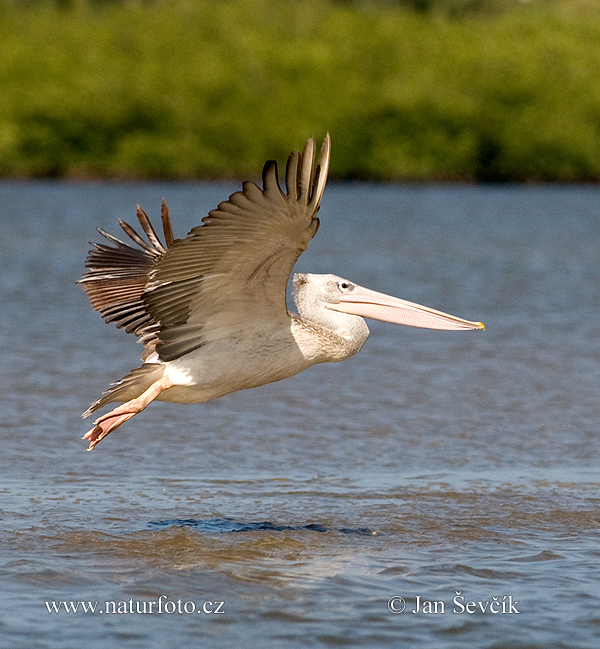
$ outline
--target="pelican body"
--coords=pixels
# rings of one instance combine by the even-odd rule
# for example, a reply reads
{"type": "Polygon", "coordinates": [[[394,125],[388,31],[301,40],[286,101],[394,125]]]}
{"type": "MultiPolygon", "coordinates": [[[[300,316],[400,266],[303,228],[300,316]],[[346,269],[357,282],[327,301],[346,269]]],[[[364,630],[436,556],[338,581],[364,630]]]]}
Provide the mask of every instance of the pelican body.
{"type": "Polygon", "coordinates": [[[154,400],[198,404],[233,392],[285,379],[315,364],[346,359],[360,351],[370,333],[363,317],[419,327],[452,330],[484,329],[483,325],[367,289],[335,275],[297,274],[293,276],[294,296],[298,314],[287,311],[286,288],[293,266],[318,230],[318,213],[326,181],[330,157],[330,139],[327,135],[317,160],[315,141],[309,139],[302,153],[295,151],[289,156],[285,176],[286,192],[280,187],[276,162],[265,163],[262,189],[250,181],[221,204],[183,239],[174,239],[167,203],[161,209],[164,243],[160,239],[145,212],[138,205],[137,214],[145,239],[126,223],[118,222],[135,246],[98,229],[110,244],[95,244],[86,261],[87,271],[79,281],[103,319],[138,336],[144,347],[143,364],[112,385],[84,414],[83,418],[114,401],[122,404],[97,419],[84,437],[92,450],[102,439],[154,400]]]}

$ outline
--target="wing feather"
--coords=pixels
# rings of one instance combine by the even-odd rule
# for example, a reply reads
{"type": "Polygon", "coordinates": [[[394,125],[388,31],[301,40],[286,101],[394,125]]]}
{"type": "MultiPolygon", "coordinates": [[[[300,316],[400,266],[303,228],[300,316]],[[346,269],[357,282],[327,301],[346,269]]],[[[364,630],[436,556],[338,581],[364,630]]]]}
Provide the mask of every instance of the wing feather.
{"type": "MultiPolygon", "coordinates": [[[[94,309],[98,310],[106,322],[114,322],[118,328],[124,328],[126,332],[146,337],[150,329],[156,325],[151,314],[149,314],[142,300],[149,274],[156,263],[165,250],[152,227],[142,220],[141,225],[152,243],[148,243],[127,223],[119,221],[123,230],[138,247],[138,249],[99,228],[98,230],[112,245],[94,243],[85,263],[87,271],[79,281],[86,292],[94,309]],[[148,233],[148,227],[152,233],[152,238],[148,233]]],[[[169,224],[163,220],[166,241],[172,231],[169,224]]]]}
{"type": "Polygon", "coordinates": [[[153,247],[161,252],[161,254],[165,252],[166,248],[162,244],[154,229],[146,212],[138,205],[136,211],[137,217],[149,240],[153,247]]]}
{"type": "Polygon", "coordinates": [[[314,140],[309,139],[304,149],[302,156],[302,163],[299,167],[298,186],[298,201],[305,205],[308,205],[313,176],[313,168],[315,152],[315,145],[314,140]],[[306,164],[308,160],[311,164],[306,164]]]}
{"type": "Polygon", "coordinates": [[[170,217],[169,210],[165,200],[163,198],[161,205],[161,218],[163,226],[163,230],[167,247],[170,247],[174,241],[173,232],[170,217]]]}

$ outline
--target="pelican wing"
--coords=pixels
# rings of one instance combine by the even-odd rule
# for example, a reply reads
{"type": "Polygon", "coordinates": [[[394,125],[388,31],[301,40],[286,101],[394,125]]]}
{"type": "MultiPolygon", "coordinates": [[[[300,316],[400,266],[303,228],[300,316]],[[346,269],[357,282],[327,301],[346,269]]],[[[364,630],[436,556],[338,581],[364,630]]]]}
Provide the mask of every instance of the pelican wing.
{"type": "MultiPolygon", "coordinates": [[[[148,241],[141,236],[127,223],[119,221],[121,227],[137,247],[123,241],[99,228],[98,230],[112,245],[93,243],[85,263],[87,271],[78,282],[82,285],[87,294],[94,309],[98,311],[106,322],[114,322],[116,326],[136,335],[149,336],[156,327],[142,300],[149,274],[160,257],[166,252],[166,248],[161,242],[145,212],[138,205],[137,216],[148,241]]],[[[173,238],[167,205],[163,200],[161,212],[165,241],[167,247],[173,244],[173,238]]]]}
{"type": "Polygon", "coordinates": [[[330,138],[327,134],[315,165],[315,142],[311,138],[302,152],[294,152],[289,157],[286,170],[286,193],[279,186],[276,162],[267,162],[263,171],[263,189],[251,182],[244,182],[242,191],[234,193],[214,210],[184,239],[174,241],[160,257],[150,272],[142,299],[147,312],[159,329],[151,331],[159,358],[164,361],[173,360],[207,343],[241,332],[250,325],[259,327],[260,323],[287,322],[288,318],[285,295],[289,276],[296,261],[316,232],[319,222],[316,216],[326,181],[330,155],[330,138]]]}

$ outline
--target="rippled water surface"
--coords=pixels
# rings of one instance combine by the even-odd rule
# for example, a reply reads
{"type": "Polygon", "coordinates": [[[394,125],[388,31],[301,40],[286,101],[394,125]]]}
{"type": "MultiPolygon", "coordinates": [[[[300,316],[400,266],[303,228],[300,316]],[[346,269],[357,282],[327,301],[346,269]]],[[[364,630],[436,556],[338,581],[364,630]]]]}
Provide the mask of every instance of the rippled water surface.
{"type": "Polygon", "coordinates": [[[0,416],[0,646],[13,648],[188,647],[317,647],[596,648],[600,638],[600,189],[584,188],[331,186],[326,190],[319,233],[299,262],[296,270],[335,273],[372,288],[486,323],[486,332],[434,332],[372,322],[372,335],[360,354],[342,363],[317,366],[288,380],[200,405],[153,404],[88,454],[80,438],[87,428],[78,416],[106,387],[138,364],[140,349],[133,338],[102,322],[75,283],[97,225],[116,233],[117,218],[132,220],[136,202],[156,216],[163,195],[170,205],[177,236],[185,233],[237,185],[2,184],[1,188],[0,333],[2,344],[0,416]]]}

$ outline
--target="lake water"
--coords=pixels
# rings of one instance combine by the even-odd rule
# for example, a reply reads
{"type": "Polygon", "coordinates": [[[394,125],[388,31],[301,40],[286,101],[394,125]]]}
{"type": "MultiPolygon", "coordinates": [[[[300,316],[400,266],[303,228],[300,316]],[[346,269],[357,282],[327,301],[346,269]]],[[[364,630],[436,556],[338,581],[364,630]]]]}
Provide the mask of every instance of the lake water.
{"type": "Polygon", "coordinates": [[[88,427],[78,416],[108,385],[138,365],[141,350],[134,338],[102,322],[76,284],[97,225],[117,234],[117,218],[133,221],[136,202],[156,218],[163,195],[168,201],[178,237],[187,232],[238,184],[69,184],[0,182],[1,269],[0,638],[1,647],[54,649],[116,647],[410,647],[477,649],[597,648],[600,631],[600,188],[330,185],[325,192],[319,233],[297,265],[297,271],[333,272],[368,287],[486,323],[486,332],[435,332],[372,322],[370,338],[362,352],[344,363],[318,366],[288,380],[200,405],[153,404],[88,454],[81,437],[88,427]]]}

